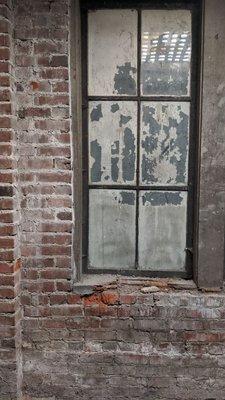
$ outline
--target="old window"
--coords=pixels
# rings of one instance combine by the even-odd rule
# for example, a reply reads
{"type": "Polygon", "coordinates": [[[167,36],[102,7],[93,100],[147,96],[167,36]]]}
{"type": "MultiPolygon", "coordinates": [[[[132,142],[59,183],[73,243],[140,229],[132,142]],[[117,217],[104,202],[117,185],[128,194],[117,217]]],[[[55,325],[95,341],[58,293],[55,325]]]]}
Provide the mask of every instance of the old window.
{"type": "Polygon", "coordinates": [[[97,2],[93,8],[93,1],[83,9],[82,33],[83,43],[83,128],[84,211],[85,225],[83,243],[83,255],[85,271],[95,272],[116,271],[133,274],[190,276],[192,265],[193,230],[194,160],[195,159],[196,115],[195,89],[196,85],[196,26],[195,7],[192,3],[170,2],[161,2],[145,1],[141,8],[134,2],[128,6],[127,2],[121,3],[97,2]]]}

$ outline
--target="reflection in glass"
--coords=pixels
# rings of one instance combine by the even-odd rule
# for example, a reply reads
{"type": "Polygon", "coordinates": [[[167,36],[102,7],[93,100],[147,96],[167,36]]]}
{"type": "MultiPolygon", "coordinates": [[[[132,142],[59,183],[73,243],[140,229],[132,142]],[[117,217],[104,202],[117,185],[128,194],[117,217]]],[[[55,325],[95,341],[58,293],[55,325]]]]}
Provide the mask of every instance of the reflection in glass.
{"type": "Polygon", "coordinates": [[[184,10],[146,10],[142,12],[142,37],[141,60],[141,82],[143,95],[161,95],[182,96],[189,95],[191,48],[191,16],[190,11],[184,10]]]}

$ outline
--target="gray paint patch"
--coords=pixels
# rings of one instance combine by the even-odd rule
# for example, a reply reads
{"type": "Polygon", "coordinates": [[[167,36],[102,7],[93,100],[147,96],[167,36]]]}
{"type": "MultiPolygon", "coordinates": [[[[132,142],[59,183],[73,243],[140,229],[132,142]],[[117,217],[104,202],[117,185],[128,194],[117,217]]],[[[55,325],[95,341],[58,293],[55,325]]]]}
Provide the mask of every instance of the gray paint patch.
{"type": "Polygon", "coordinates": [[[111,154],[114,155],[118,155],[119,153],[119,140],[115,141],[114,142],[111,146],[111,154]]]}
{"type": "Polygon", "coordinates": [[[183,200],[183,195],[182,197],[181,192],[154,192],[156,193],[151,192],[147,192],[142,195],[142,204],[144,205],[149,204],[153,206],[164,206],[167,204],[174,205],[176,206],[181,204],[183,200]]]}
{"type": "Polygon", "coordinates": [[[126,125],[132,118],[131,116],[125,116],[121,114],[120,117],[120,119],[119,126],[122,127],[122,125],[126,125]]]}
{"type": "Polygon", "coordinates": [[[111,177],[113,182],[117,182],[118,181],[119,173],[119,169],[118,165],[119,161],[119,157],[114,157],[112,158],[111,159],[111,177]]]}
{"type": "Polygon", "coordinates": [[[91,181],[93,182],[97,182],[101,181],[102,172],[101,169],[101,165],[102,151],[101,147],[98,142],[97,139],[91,142],[91,146],[90,153],[94,160],[94,162],[91,169],[91,181]]]}
{"type": "Polygon", "coordinates": [[[122,154],[124,156],[122,160],[122,172],[124,182],[128,181],[132,181],[134,180],[135,168],[135,138],[130,128],[125,128],[124,133],[124,148],[122,154]]]}
{"type": "Polygon", "coordinates": [[[99,121],[103,116],[102,112],[102,108],[101,104],[99,104],[95,106],[92,110],[90,116],[92,122],[95,121],[99,121]]]}
{"type": "Polygon", "coordinates": [[[135,203],[135,193],[133,192],[125,191],[121,191],[118,196],[115,197],[115,200],[117,200],[119,204],[134,205],[135,203]]]}
{"type": "Polygon", "coordinates": [[[116,104],[112,104],[111,107],[111,112],[114,113],[118,111],[119,110],[119,106],[118,103],[114,103],[116,104]]]}
{"type": "Polygon", "coordinates": [[[115,91],[117,94],[130,95],[135,95],[136,93],[136,82],[133,76],[136,72],[137,70],[136,68],[131,66],[131,62],[127,62],[123,65],[119,66],[117,66],[117,73],[115,74],[114,81],[114,87],[115,91]]]}

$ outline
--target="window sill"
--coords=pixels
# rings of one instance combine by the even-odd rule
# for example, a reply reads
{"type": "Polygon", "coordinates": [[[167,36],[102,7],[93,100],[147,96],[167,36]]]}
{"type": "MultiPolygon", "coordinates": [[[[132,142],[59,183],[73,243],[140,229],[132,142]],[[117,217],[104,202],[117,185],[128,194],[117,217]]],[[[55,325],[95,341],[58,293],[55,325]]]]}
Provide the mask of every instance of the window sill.
{"type": "Polygon", "coordinates": [[[152,293],[160,291],[177,290],[175,291],[183,290],[190,291],[197,290],[197,287],[193,280],[189,280],[172,278],[159,278],[137,277],[133,277],[117,275],[105,274],[84,274],[79,282],[74,283],[73,292],[82,296],[87,296],[92,294],[97,291],[100,291],[110,289],[114,289],[118,288],[123,285],[128,286],[133,286],[137,288],[143,293],[152,293]]]}

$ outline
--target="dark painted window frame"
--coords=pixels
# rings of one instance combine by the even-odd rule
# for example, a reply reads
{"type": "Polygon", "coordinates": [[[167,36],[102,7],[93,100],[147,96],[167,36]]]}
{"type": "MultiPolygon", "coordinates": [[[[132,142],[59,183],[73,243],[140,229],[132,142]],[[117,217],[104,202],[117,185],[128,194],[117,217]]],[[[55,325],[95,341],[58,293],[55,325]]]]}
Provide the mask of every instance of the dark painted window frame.
{"type": "MultiPolygon", "coordinates": [[[[223,284],[224,270],[224,222],[217,218],[213,227],[213,231],[220,229],[219,233],[216,237],[218,240],[218,245],[213,249],[209,249],[209,237],[205,235],[204,229],[208,230],[209,224],[201,222],[201,205],[206,187],[206,179],[204,175],[204,166],[201,157],[201,145],[202,141],[207,140],[209,134],[207,129],[209,116],[205,115],[204,112],[207,108],[207,93],[211,91],[204,74],[212,63],[208,57],[212,51],[213,32],[218,40],[218,30],[223,31],[223,25],[221,24],[217,27],[217,22],[218,16],[216,12],[216,2],[219,8],[223,8],[222,0],[197,0],[192,2],[199,5],[198,17],[199,21],[197,34],[199,42],[197,46],[197,50],[199,57],[199,62],[197,68],[196,92],[198,96],[196,103],[196,112],[198,116],[196,123],[196,132],[199,132],[196,142],[195,152],[197,163],[195,171],[195,183],[193,188],[195,191],[195,198],[193,210],[195,222],[193,236],[193,248],[190,248],[190,252],[193,253],[193,277],[198,287],[205,290],[220,290],[223,284]],[[216,256],[218,263],[212,263],[216,256]],[[203,90],[206,96],[204,101],[203,94],[203,90]]],[[[73,182],[75,187],[74,196],[75,220],[73,235],[73,248],[74,282],[79,281],[83,275],[82,248],[82,243],[85,239],[83,224],[85,217],[83,206],[83,176],[82,129],[82,111],[86,108],[86,104],[82,102],[81,88],[82,86],[82,68],[83,60],[81,54],[81,32],[80,9],[87,7],[87,1],[71,0],[70,52],[71,80],[71,108],[74,112],[72,114],[72,131],[76,133],[73,136],[73,152],[74,167],[73,182]]],[[[218,51],[213,53],[218,60],[223,59],[222,53],[218,51]]],[[[217,126],[215,117],[210,125],[217,126]]],[[[121,3],[114,0],[114,6],[117,7],[121,3]]],[[[102,4],[107,2],[97,1],[102,4]]],[[[225,10],[220,14],[225,15],[225,10]]],[[[141,275],[140,270],[137,275],[141,275]]],[[[118,270],[113,272],[117,274],[118,270]]],[[[167,4],[172,2],[166,1],[167,4]]],[[[146,5],[147,2],[142,2],[146,5]]]]}

